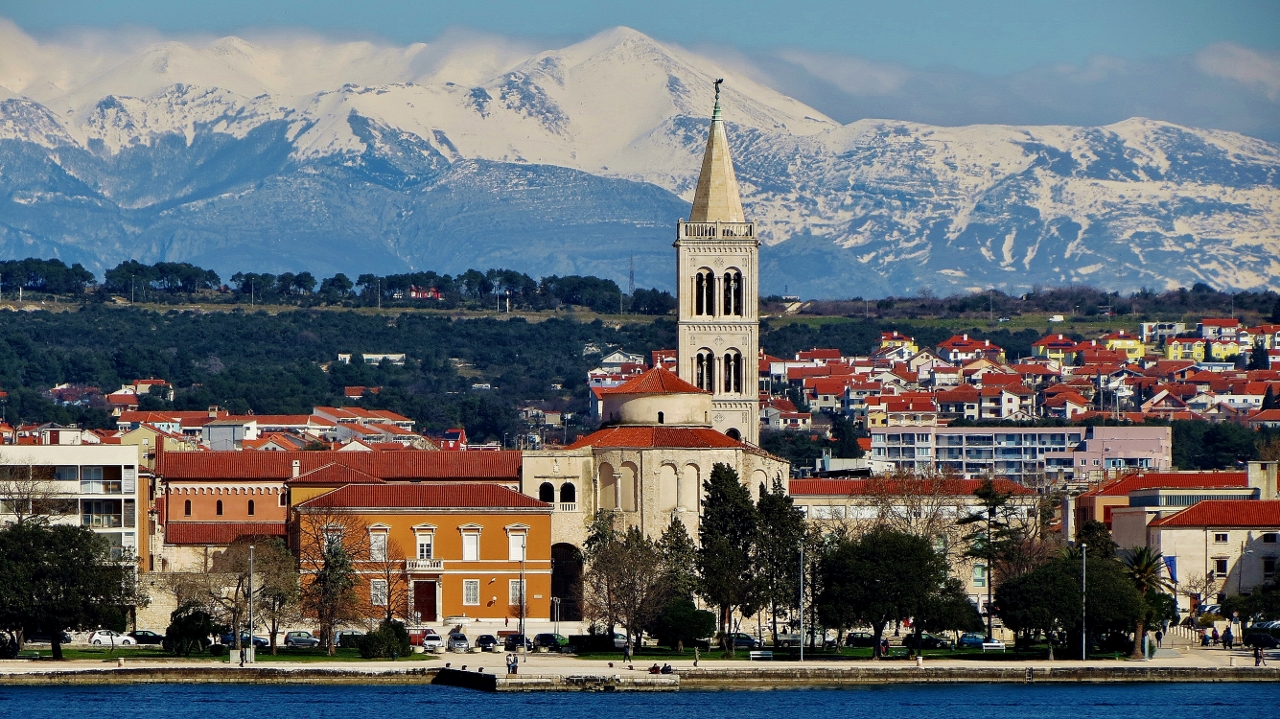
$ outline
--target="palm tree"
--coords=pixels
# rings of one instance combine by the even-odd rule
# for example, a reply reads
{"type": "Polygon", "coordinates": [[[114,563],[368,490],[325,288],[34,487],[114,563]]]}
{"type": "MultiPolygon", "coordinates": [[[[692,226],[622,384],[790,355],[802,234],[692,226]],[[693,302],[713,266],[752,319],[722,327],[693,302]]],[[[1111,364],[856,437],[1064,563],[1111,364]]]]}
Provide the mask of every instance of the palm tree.
{"type": "MultiPolygon", "coordinates": [[[[1164,590],[1172,587],[1172,581],[1164,575],[1164,564],[1162,552],[1146,547],[1134,547],[1123,552],[1123,559],[1128,575],[1144,598],[1150,590],[1164,590]]],[[[1144,617],[1140,616],[1137,621],[1135,631],[1135,643],[1132,658],[1143,658],[1141,642],[1145,634],[1144,617]]]]}

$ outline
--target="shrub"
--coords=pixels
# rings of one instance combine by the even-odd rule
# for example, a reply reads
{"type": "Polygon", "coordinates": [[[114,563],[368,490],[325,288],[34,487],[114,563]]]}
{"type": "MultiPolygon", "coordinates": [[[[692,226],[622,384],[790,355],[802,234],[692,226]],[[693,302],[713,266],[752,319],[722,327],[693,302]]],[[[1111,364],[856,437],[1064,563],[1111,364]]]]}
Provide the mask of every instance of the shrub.
{"type": "Polygon", "coordinates": [[[224,656],[228,655],[230,651],[230,647],[225,644],[212,644],[209,648],[210,654],[214,656],[224,656]]]}
{"type": "Polygon", "coordinates": [[[1211,627],[1214,622],[1225,620],[1221,615],[1207,612],[1197,617],[1197,624],[1201,627],[1211,627]]]}
{"type": "Polygon", "coordinates": [[[370,659],[397,656],[405,656],[411,652],[409,635],[403,624],[397,621],[383,621],[376,630],[359,638],[358,644],[361,657],[370,659]]]}

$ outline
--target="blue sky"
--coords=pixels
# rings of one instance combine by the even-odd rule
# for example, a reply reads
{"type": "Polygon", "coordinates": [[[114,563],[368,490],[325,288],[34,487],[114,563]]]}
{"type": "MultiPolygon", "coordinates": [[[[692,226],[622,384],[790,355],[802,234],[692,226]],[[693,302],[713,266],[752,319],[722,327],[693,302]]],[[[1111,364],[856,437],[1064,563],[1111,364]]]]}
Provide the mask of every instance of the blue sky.
{"type": "Polygon", "coordinates": [[[873,116],[938,124],[1106,124],[1135,116],[1237,131],[1280,143],[1280,0],[1109,0],[1003,0],[870,2],[857,0],[630,0],[497,0],[465,2],[381,0],[0,0],[0,14],[38,38],[51,40],[85,31],[144,30],[167,36],[213,36],[303,29],[336,38],[363,38],[397,44],[432,40],[459,27],[509,37],[543,48],[562,46],[615,26],[627,25],[662,41],[676,43],[740,69],[844,123],[873,116]]]}
{"type": "Polygon", "coordinates": [[[1096,53],[1131,59],[1190,54],[1212,43],[1227,41],[1258,49],[1280,49],[1280,3],[1272,1],[1135,0],[1073,1],[1012,0],[955,2],[823,0],[712,0],[647,0],[624,2],[597,0],[489,0],[485,2],[434,2],[430,0],[203,0],[0,0],[0,13],[36,35],[70,26],[104,28],[133,25],[173,32],[231,33],[250,28],[306,27],[328,33],[375,35],[399,43],[430,40],[449,27],[462,26],[501,34],[579,38],[616,25],[627,25],[660,39],[691,45],[713,42],[750,51],[783,46],[815,51],[848,53],[916,68],[943,66],[986,74],[1010,74],[1048,63],[1080,63],[1096,53]]]}

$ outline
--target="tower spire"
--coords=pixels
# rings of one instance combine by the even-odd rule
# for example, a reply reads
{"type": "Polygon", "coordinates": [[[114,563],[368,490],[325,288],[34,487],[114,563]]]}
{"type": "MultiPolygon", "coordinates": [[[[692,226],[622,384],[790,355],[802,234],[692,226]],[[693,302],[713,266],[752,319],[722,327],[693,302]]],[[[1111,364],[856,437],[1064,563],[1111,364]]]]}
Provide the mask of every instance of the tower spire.
{"type": "Polygon", "coordinates": [[[745,217],[742,208],[739,189],[734,171],[720,106],[720,89],[723,79],[716,79],[715,84],[715,103],[707,142],[689,221],[694,222],[745,222],[745,217]]]}

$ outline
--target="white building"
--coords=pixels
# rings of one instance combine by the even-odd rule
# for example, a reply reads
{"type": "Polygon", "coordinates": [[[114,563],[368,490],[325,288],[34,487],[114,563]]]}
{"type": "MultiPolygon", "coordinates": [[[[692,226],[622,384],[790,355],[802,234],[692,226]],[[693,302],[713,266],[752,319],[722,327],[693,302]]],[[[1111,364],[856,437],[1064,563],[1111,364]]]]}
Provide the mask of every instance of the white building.
{"type": "MultiPolygon", "coordinates": [[[[146,517],[139,511],[140,499],[147,497],[147,488],[138,480],[138,447],[131,445],[11,445],[0,447],[0,467],[6,484],[26,482],[50,499],[51,522],[62,524],[80,524],[105,537],[112,547],[132,550],[141,556],[148,555],[146,546],[139,547],[139,534],[146,536],[146,517]]],[[[0,498],[0,522],[13,521],[16,498],[12,496],[0,498]]]]}

